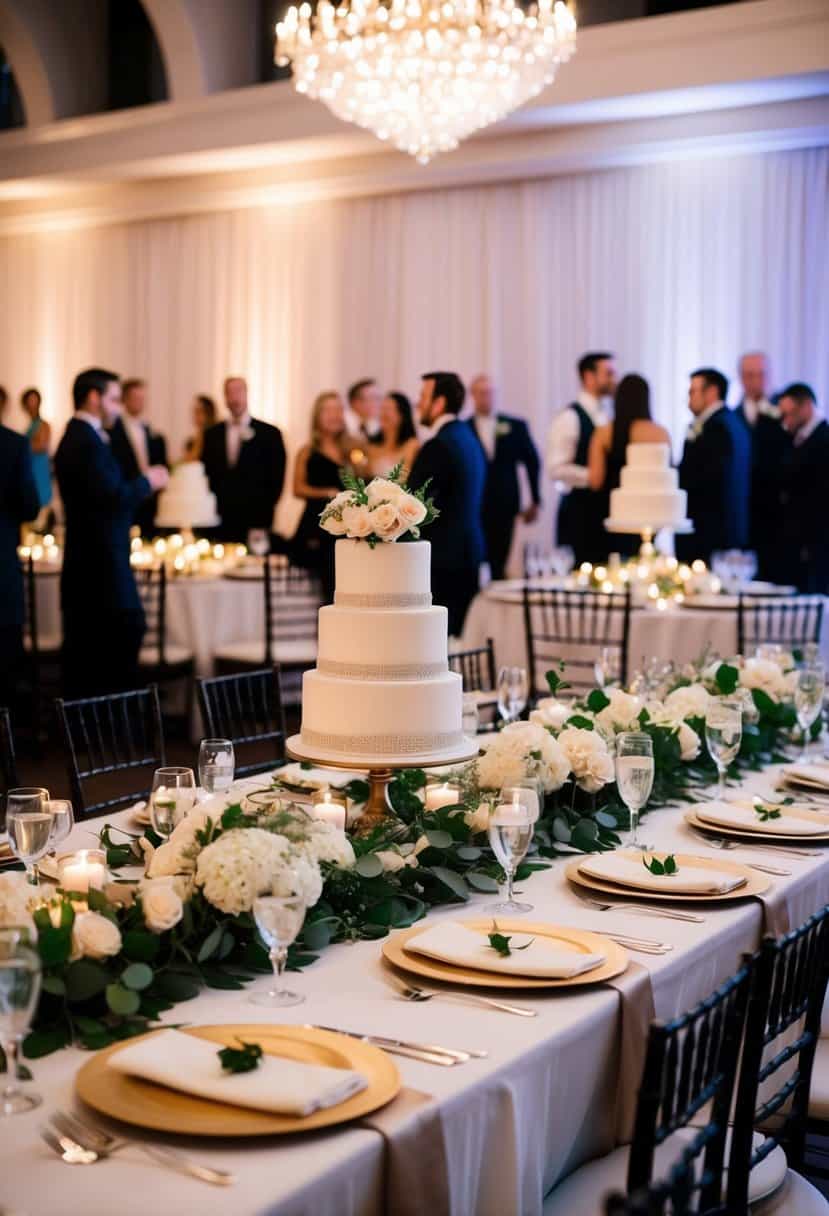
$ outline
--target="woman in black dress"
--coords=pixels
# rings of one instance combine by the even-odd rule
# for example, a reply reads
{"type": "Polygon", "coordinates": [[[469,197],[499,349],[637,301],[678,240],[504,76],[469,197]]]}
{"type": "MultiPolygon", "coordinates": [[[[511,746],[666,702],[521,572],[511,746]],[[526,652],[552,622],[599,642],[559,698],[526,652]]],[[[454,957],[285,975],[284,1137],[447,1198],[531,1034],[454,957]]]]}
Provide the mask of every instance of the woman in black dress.
{"type": "Polygon", "coordinates": [[[294,494],[305,501],[305,508],[291,544],[291,560],[296,564],[317,572],[321,581],[324,603],[334,602],[334,550],[335,538],[320,527],[319,518],[327,502],[341,491],[340,473],[347,463],[346,455],[347,441],[344,406],[338,393],[330,391],[319,394],[314,403],[311,426],[311,442],[301,448],[296,457],[294,476],[294,494]]]}

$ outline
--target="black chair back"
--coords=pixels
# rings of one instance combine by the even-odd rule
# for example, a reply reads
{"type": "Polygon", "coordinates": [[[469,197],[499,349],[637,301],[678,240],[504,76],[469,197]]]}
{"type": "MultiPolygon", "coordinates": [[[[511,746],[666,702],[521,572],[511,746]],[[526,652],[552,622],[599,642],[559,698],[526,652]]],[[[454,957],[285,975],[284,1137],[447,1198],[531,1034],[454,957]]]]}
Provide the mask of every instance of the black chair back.
{"type": "Polygon", "coordinates": [[[57,699],[55,703],[63,743],[71,793],[76,817],[81,818],[101,814],[149,796],[153,770],[165,766],[165,746],[157,687],[151,684],[148,688],[71,701],[57,699]],[[92,790],[103,796],[92,801],[92,790]]]}
{"type": "Polygon", "coordinates": [[[824,608],[823,596],[811,595],[800,595],[779,597],[761,596],[741,594],[738,599],[738,654],[749,655],[757,645],[764,643],[778,644],[789,650],[802,647],[809,643],[817,643],[820,637],[824,608]]]}
{"type": "Polygon", "coordinates": [[[24,560],[22,569],[23,581],[24,613],[23,618],[23,630],[24,642],[31,662],[36,665],[39,655],[39,635],[37,606],[35,564],[31,554],[24,560]]]}
{"type": "Polygon", "coordinates": [[[15,751],[9,710],[5,707],[0,707],[0,779],[3,783],[0,792],[0,826],[5,826],[5,795],[9,789],[16,788],[19,784],[17,772],[15,751]]]}
{"type": "Polygon", "coordinates": [[[448,658],[449,670],[461,675],[464,692],[496,692],[497,682],[493,639],[488,638],[485,645],[481,647],[450,652],[448,658]]]}
{"type": "MultiPolygon", "coordinates": [[[[264,665],[271,666],[278,661],[283,665],[280,646],[306,642],[315,652],[318,626],[318,613],[321,602],[319,582],[309,570],[290,565],[283,555],[272,555],[264,560],[265,623],[266,621],[264,665]]],[[[312,658],[308,666],[314,666],[312,658]]]]}
{"type": "Polygon", "coordinates": [[[237,754],[236,776],[245,776],[272,769],[285,758],[286,727],[281,695],[279,667],[275,667],[198,680],[198,692],[206,737],[231,739],[237,754]],[[251,753],[256,757],[242,764],[238,763],[240,754],[251,753]]]}
{"type": "Polygon", "coordinates": [[[597,654],[604,647],[617,655],[617,670],[613,677],[624,685],[627,681],[631,602],[629,587],[622,593],[537,588],[525,583],[523,595],[526,644],[529,669],[530,697],[532,703],[547,691],[545,674],[561,660],[566,664],[568,681],[577,693],[595,687],[594,666],[597,654]]]}
{"type": "Polygon", "coordinates": [[[165,564],[163,560],[151,566],[138,568],[135,572],[137,585],[144,609],[146,624],[142,645],[143,650],[153,649],[155,663],[160,667],[165,666],[167,573],[165,564]]]}

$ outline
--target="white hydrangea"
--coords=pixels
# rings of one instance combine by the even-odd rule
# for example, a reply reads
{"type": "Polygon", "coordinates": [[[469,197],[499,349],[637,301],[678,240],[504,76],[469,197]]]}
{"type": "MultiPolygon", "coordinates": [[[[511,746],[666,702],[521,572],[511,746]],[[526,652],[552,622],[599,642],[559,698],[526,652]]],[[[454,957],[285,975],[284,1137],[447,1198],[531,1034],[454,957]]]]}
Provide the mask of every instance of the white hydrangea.
{"type": "Polygon", "coordinates": [[[678,721],[694,717],[706,717],[711,699],[711,695],[701,682],[677,688],[667,695],[664,700],[664,709],[672,720],[678,721]]]}
{"type": "Polygon", "coordinates": [[[19,927],[28,930],[33,938],[37,936],[31,912],[32,897],[35,893],[38,903],[43,893],[30,884],[25,874],[13,871],[0,874],[0,928],[19,927]]]}
{"type": "Polygon", "coordinates": [[[279,865],[274,868],[270,876],[269,888],[272,894],[285,897],[294,896],[300,897],[307,908],[313,907],[320,898],[323,888],[323,881],[319,866],[315,860],[302,850],[292,849],[279,865]]]}
{"type": "Polygon", "coordinates": [[[572,706],[553,697],[540,699],[535,709],[530,713],[530,721],[538,725],[557,731],[563,728],[564,724],[573,712],[572,706]]]}
{"type": "Polygon", "coordinates": [[[596,792],[614,779],[614,763],[605,741],[597,731],[574,727],[567,727],[558,737],[558,743],[565,756],[579,787],[588,792],[596,792]]]}
{"type": "Polygon", "coordinates": [[[545,794],[557,789],[564,784],[571,768],[558,742],[547,729],[535,722],[517,722],[510,724],[483,744],[485,751],[477,762],[479,784],[484,788],[499,789],[506,785],[514,784],[529,776],[539,777],[545,794]]]}
{"type": "Polygon", "coordinates": [[[595,714],[595,720],[605,730],[616,733],[639,727],[638,718],[642,708],[642,703],[639,698],[618,688],[608,688],[603,691],[611,703],[595,714]]]}
{"type": "Polygon", "coordinates": [[[256,828],[229,830],[199,853],[196,871],[196,882],[209,902],[228,914],[235,915],[250,910],[257,895],[263,890],[276,883],[285,887],[285,894],[292,893],[291,868],[297,868],[296,894],[313,894],[318,882],[319,887],[313,902],[318,898],[321,890],[321,878],[316,863],[295,854],[292,843],[283,836],[256,828]]]}
{"type": "Polygon", "coordinates": [[[296,842],[297,851],[303,851],[316,863],[327,862],[341,869],[353,868],[356,859],[353,848],[345,833],[326,821],[310,819],[305,830],[304,838],[296,842]]]}
{"type": "Polygon", "coordinates": [[[167,841],[156,849],[148,858],[146,871],[148,877],[154,878],[193,873],[196,868],[196,862],[201,846],[197,839],[197,834],[205,829],[209,818],[208,814],[199,808],[195,808],[177,824],[167,841]]]}
{"type": "Polygon", "coordinates": [[[770,659],[758,658],[754,657],[746,660],[740,671],[740,684],[745,688],[764,691],[773,701],[778,701],[786,697],[787,691],[787,683],[786,678],[778,663],[770,659]]]}

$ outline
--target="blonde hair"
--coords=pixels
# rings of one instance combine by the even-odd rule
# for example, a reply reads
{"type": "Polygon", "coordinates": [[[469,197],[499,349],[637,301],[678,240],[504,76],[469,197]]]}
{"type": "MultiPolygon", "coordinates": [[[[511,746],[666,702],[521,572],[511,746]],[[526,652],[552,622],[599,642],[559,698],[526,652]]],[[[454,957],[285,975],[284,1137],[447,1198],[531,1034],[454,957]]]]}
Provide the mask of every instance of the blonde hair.
{"type": "MultiPolygon", "coordinates": [[[[320,416],[325,403],[332,398],[340,400],[340,394],[335,390],[327,390],[318,394],[313,403],[311,419],[311,450],[319,450],[322,438],[320,427],[320,416]]],[[[346,429],[344,420],[342,433],[336,437],[336,441],[343,452],[345,451],[345,443],[346,429]]]]}

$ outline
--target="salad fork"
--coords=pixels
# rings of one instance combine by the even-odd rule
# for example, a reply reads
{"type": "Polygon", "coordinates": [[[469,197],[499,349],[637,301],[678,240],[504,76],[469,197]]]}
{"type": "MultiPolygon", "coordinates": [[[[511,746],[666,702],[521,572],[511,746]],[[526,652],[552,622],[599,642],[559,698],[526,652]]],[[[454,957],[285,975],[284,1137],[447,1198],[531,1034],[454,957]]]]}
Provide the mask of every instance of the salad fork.
{"type": "Polygon", "coordinates": [[[437,998],[452,999],[459,1000],[523,1017],[537,1017],[537,1011],[513,1005],[476,994],[456,991],[440,991],[427,989],[399,980],[396,976],[384,975],[384,979],[394,987],[404,999],[417,1002],[422,1002],[437,998]]]}
{"type": "Polygon", "coordinates": [[[577,894],[576,897],[586,906],[598,911],[619,911],[695,923],[704,923],[705,919],[703,916],[687,912],[683,912],[673,909],[663,909],[642,905],[623,903],[608,903],[577,894]]]}

